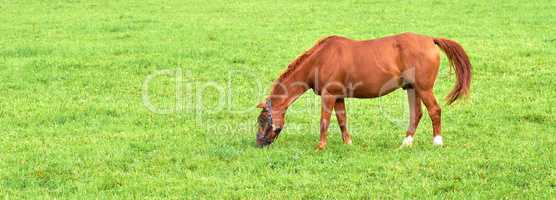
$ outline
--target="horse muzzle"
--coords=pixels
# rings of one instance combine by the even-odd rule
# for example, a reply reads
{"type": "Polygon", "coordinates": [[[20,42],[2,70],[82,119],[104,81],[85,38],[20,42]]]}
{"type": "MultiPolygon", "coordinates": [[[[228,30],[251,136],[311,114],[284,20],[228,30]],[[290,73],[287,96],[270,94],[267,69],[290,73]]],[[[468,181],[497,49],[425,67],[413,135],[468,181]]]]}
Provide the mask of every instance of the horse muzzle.
{"type": "Polygon", "coordinates": [[[273,141],[267,138],[263,136],[265,135],[260,134],[257,134],[256,143],[258,147],[264,147],[270,145],[272,142],[273,141]]]}

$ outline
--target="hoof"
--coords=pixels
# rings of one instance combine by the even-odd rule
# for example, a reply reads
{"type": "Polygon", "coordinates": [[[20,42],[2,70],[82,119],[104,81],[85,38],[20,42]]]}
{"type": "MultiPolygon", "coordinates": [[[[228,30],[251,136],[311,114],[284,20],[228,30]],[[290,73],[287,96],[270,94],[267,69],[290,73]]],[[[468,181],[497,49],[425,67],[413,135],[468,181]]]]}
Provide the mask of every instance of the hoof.
{"type": "Polygon", "coordinates": [[[352,140],[350,139],[347,140],[346,141],[345,139],[344,144],[351,145],[352,144],[352,140]]]}
{"type": "Polygon", "coordinates": [[[407,147],[411,147],[413,144],[413,138],[412,136],[408,136],[405,138],[404,139],[400,147],[400,148],[407,147]]]}
{"type": "Polygon", "coordinates": [[[320,143],[320,144],[316,146],[316,151],[320,151],[325,149],[326,148],[326,144],[320,143]]]}
{"type": "Polygon", "coordinates": [[[442,136],[438,135],[434,137],[433,140],[433,146],[441,146],[443,145],[443,141],[442,136]]]}

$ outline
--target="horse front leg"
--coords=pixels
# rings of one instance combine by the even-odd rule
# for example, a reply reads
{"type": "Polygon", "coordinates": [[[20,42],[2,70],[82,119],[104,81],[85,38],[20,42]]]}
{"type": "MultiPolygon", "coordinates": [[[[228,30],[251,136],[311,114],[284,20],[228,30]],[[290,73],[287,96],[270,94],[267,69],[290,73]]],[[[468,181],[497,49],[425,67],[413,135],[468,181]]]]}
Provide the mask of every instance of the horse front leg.
{"type": "Polygon", "coordinates": [[[415,133],[419,123],[422,116],[421,105],[421,99],[416,93],[415,89],[407,89],[408,100],[409,110],[409,119],[410,117],[408,128],[406,133],[406,137],[403,141],[401,147],[412,146],[414,138],[415,133]]]}
{"type": "Polygon", "coordinates": [[[326,149],[325,148],[327,144],[327,133],[330,121],[332,111],[334,107],[336,100],[337,99],[333,96],[329,95],[322,95],[321,115],[320,126],[320,140],[319,144],[317,148],[320,150],[326,149]]]}
{"type": "Polygon", "coordinates": [[[347,119],[344,98],[338,98],[335,103],[334,107],[334,111],[342,134],[342,137],[344,144],[352,144],[351,136],[350,135],[347,128],[347,119]]]}

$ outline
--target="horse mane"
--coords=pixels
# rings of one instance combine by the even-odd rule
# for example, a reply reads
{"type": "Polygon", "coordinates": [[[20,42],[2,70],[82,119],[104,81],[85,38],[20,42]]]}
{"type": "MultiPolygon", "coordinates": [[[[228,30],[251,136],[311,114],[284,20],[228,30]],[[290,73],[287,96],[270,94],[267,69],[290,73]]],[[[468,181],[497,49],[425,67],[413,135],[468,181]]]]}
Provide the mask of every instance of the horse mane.
{"type": "Polygon", "coordinates": [[[338,37],[336,36],[329,36],[319,40],[315,45],[296,58],[293,62],[290,63],[285,71],[283,71],[277,80],[279,81],[283,81],[285,79],[299,66],[310,56],[327,40],[333,37],[338,37]]]}

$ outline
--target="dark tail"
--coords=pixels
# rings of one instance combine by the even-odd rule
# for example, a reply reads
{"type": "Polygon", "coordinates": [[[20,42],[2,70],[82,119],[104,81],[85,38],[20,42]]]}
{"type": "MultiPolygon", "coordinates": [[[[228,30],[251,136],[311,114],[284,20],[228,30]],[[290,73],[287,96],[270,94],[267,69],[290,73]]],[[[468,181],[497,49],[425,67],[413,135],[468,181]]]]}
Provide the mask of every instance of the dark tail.
{"type": "Polygon", "coordinates": [[[448,104],[452,104],[456,100],[462,96],[467,96],[469,92],[470,88],[471,80],[471,75],[472,67],[468,57],[463,48],[463,47],[456,42],[451,40],[440,38],[434,38],[433,41],[438,46],[444,51],[448,58],[450,64],[455,71],[457,79],[456,84],[452,90],[446,98],[448,104]]]}

